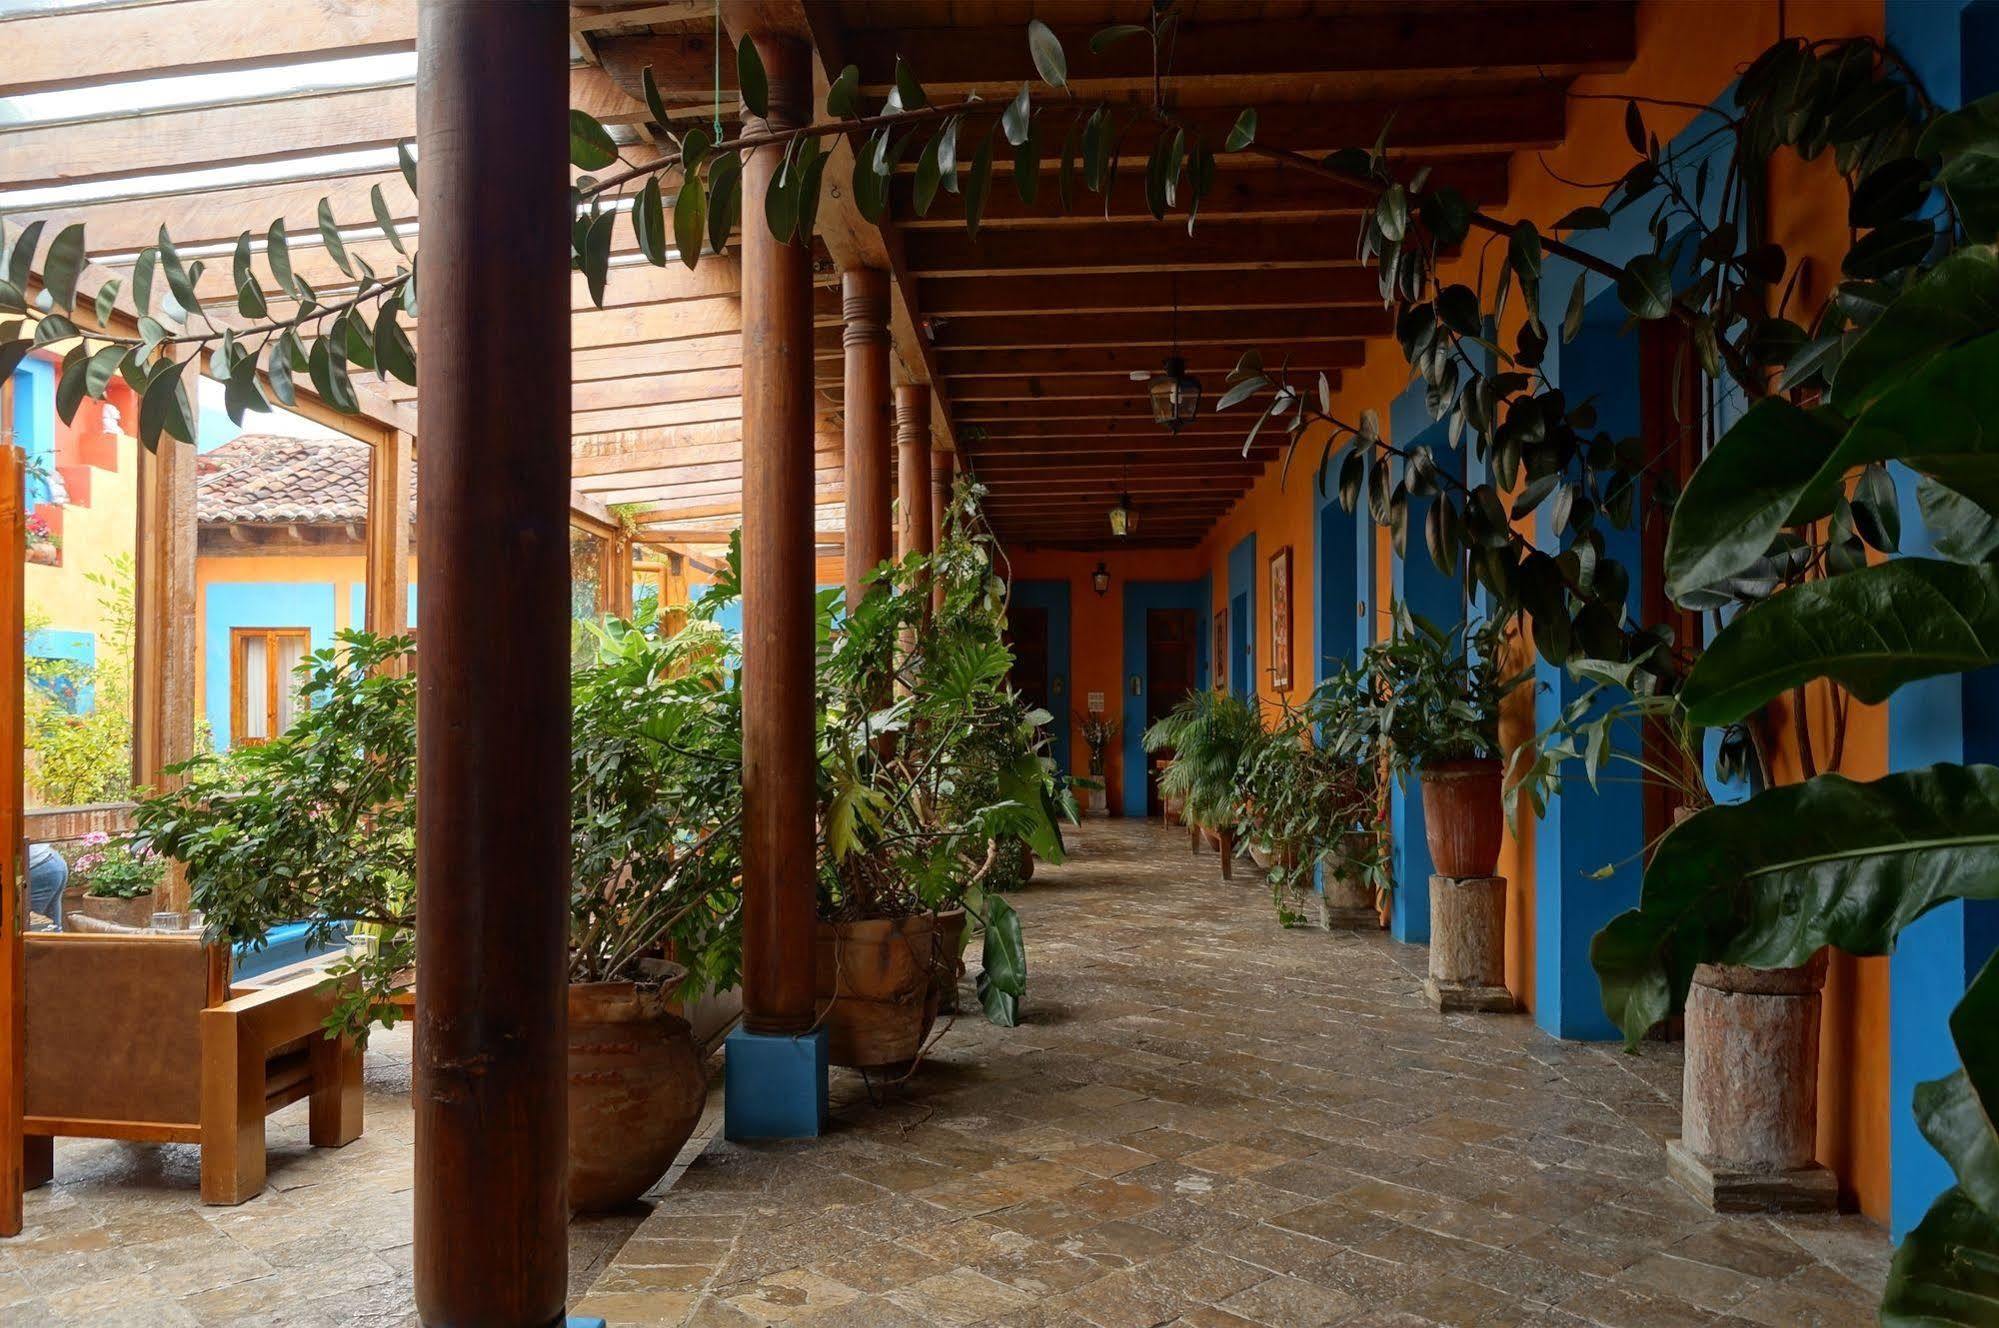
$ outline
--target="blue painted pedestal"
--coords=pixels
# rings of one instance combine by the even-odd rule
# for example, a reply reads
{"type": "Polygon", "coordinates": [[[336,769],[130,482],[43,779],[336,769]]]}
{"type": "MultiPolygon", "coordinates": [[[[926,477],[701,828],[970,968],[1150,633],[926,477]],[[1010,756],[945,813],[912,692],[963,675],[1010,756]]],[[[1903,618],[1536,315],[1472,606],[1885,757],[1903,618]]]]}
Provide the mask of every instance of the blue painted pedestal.
{"type": "Polygon", "coordinates": [[[825,1028],[798,1036],[759,1034],[740,1029],[730,1034],[725,1043],[725,1137],[732,1141],[782,1140],[815,1137],[823,1132],[828,1112],[828,1042],[825,1028]]]}

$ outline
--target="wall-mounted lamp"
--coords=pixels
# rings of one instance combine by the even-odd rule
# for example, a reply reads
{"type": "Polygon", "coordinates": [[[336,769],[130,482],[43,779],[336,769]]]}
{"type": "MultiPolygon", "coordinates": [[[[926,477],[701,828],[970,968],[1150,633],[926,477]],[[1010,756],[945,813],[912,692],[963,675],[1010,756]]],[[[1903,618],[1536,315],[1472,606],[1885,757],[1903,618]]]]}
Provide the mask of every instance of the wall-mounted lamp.
{"type": "Polygon", "coordinates": [[[1111,579],[1106,563],[1100,560],[1098,565],[1091,575],[1091,584],[1096,593],[1100,596],[1107,595],[1111,579]]]}

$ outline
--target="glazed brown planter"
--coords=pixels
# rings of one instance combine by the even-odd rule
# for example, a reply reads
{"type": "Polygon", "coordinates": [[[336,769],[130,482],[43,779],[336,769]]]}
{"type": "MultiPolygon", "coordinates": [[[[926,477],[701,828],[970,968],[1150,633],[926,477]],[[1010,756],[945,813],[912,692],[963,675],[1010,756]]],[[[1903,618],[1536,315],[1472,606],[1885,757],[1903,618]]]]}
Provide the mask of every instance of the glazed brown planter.
{"type": "Polygon", "coordinates": [[[658,989],[627,983],[572,984],[568,990],[569,1201],[572,1212],[591,1213],[613,1209],[638,1199],[665,1174],[699,1122],[708,1089],[687,1021],[666,1012],[658,989]]]}
{"type": "Polygon", "coordinates": [[[818,924],[816,951],[818,1013],[828,1033],[830,1062],[848,1068],[873,1069],[907,1065],[916,1058],[936,1018],[940,993],[936,975],[943,962],[938,918],[930,913],[911,916],[818,924]]]}
{"type": "Polygon", "coordinates": [[[1426,838],[1435,874],[1452,878],[1484,878],[1496,873],[1504,826],[1501,763],[1495,759],[1430,763],[1419,770],[1426,838]]]}

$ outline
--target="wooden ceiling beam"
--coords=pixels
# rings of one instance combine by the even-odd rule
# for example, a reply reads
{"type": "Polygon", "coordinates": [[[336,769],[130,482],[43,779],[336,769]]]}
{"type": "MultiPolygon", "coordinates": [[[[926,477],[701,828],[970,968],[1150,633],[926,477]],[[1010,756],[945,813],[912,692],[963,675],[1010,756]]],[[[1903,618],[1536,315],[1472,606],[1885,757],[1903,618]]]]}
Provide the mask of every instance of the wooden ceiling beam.
{"type": "Polygon", "coordinates": [[[1099,224],[1055,244],[1033,230],[998,230],[972,238],[958,231],[912,233],[904,237],[910,268],[919,276],[975,276],[1037,273],[1053,276],[1138,269],[1158,273],[1212,269],[1268,270],[1356,265],[1357,219],[1341,217],[1320,221],[1217,221],[1188,236],[1183,221],[1099,224]]]}
{"type": "MultiPolygon", "coordinates": [[[[1332,17],[1262,18],[1251,21],[1182,23],[1176,35],[1173,68],[1165,87],[1177,90],[1196,80],[1219,78],[1270,79],[1418,73],[1544,78],[1619,70],[1635,56],[1635,5],[1582,0],[1532,4],[1502,3],[1432,15],[1426,7],[1365,10],[1332,17]]],[[[961,25],[944,28],[859,30],[847,33],[847,58],[858,65],[864,89],[887,91],[898,59],[904,60],[933,100],[971,90],[1013,86],[1036,75],[1022,27],[961,25]]],[[[1149,42],[1129,39],[1094,53],[1089,46],[1097,28],[1058,22],[1052,26],[1069,57],[1069,87],[1078,96],[1092,97],[1124,83],[1150,91],[1154,73],[1149,42]]]]}
{"type": "MultiPolygon", "coordinates": [[[[636,519],[638,525],[650,528],[665,527],[671,523],[741,515],[740,501],[732,502],[703,502],[666,504],[639,514],[636,519]]],[[[815,506],[821,509],[843,506],[843,497],[820,494],[815,496],[815,506]]],[[[663,537],[673,534],[669,528],[658,531],[663,537]]],[[[826,516],[822,509],[820,519],[826,516]]]]}
{"type": "MultiPolygon", "coordinates": [[[[1316,342],[1332,339],[1359,340],[1389,334],[1394,329],[1390,313],[1378,307],[1341,307],[1337,308],[1211,312],[1185,318],[1166,312],[1091,314],[1044,314],[965,317],[932,323],[933,342],[940,350],[1061,348],[1097,346],[1159,348],[1162,356],[1176,345],[1220,345],[1239,349],[1316,342]]],[[[1281,356],[1269,350],[1265,358],[1275,363],[1281,356]]]]}
{"type": "MultiPolygon", "coordinates": [[[[1201,220],[1229,217],[1298,218],[1359,214],[1373,207],[1363,194],[1301,171],[1269,167],[1259,170],[1218,170],[1213,188],[1201,204],[1201,220]]],[[[1135,169],[1120,173],[1107,200],[1098,194],[1082,194],[1074,211],[1063,209],[1055,172],[1045,172],[1033,204],[1023,201],[1013,183],[998,180],[992,187],[982,213],[981,228],[1078,229],[1113,221],[1150,220],[1144,175],[1135,169]]],[[[1511,159],[1502,154],[1446,158],[1434,164],[1434,180],[1458,189],[1474,207],[1486,208],[1506,200],[1511,159]]],[[[893,184],[896,223],[909,231],[961,229],[965,226],[962,203],[941,192],[928,216],[916,216],[913,201],[914,175],[898,175],[893,184]]],[[[1184,225],[1184,200],[1179,215],[1184,225]]]]}
{"type": "Polygon", "coordinates": [[[1222,312],[1252,309],[1356,306],[1381,307],[1383,303],[1374,271],[1353,266],[1280,271],[1179,273],[1130,272],[1073,276],[1056,283],[1036,276],[922,277],[922,293],[926,311],[933,319],[1051,312],[1076,313],[1164,312],[1177,306],[1182,312],[1222,312]]]}
{"type": "MultiPolygon", "coordinates": [[[[1049,378],[1099,377],[1142,371],[1148,375],[1160,372],[1164,359],[1155,348],[1090,347],[1082,348],[993,351],[940,352],[937,357],[943,371],[960,383],[978,377],[994,378],[1044,377],[1049,378]]],[[[1358,367],[1364,360],[1364,347],[1355,341],[1328,341],[1289,346],[1284,361],[1295,376],[1303,377],[1324,370],[1358,367]]],[[[1226,374],[1237,364],[1241,351],[1232,348],[1194,346],[1185,355],[1190,371],[1199,375],[1226,374]]]]}

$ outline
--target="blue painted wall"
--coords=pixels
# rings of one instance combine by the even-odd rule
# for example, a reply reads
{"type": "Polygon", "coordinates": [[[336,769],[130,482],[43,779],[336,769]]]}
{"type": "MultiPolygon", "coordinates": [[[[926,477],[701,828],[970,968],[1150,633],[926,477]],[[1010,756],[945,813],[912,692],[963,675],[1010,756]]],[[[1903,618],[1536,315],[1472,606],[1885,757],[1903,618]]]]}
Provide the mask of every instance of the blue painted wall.
{"type": "Polygon", "coordinates": [[[1226,676],[1231,694],[1249,699],[1257,694],[1258,682],[1256,661],[1258,560],[1256,534],[1250,533],[1230,550],[1227,561],[1230,656],[1226,676]]]}
{"type": "Polygon", "coordinates": [[[231,739],[230,677],[230,642],[232,628],[304,627],[310,631],[310,649],[317,650],[333,643],[337,591],[334,583],[211,582],[205,588],[204,705],[217,751],[228,749],[231,739]]]}
{"type": "Polygon", "coordinates": [[[1148,781],[1145,774],[1147,758],[1142,745],[1146,699],[1146,613],[1152,609],[1188,609],[1194,611],[1196,644],[1196,688],[1209,687],[1212,596],[1211,581],[1205,577],[1198,580],[1162,582],[1131,581],[1124,584],[1121,685],[1123,690],[1122,779],[1122,815],[1138,818],[1146,816],[1148,781]]]}
{"type": "MultiPolygon", "coordinates": [[[[16,444],[22,448],[28,462],[46,472],[53,471],[55,436],[54,392],[56,379],[55,365],[44,359],[31,356],[20,363],[10,377],[14,389],[13,422],[16,444]]],[[[31,474],[26,481],[26,494],[31,512],[34,504],[51,502],[52,490],[49,478],[31,474]]]]}
{"type": "Polygon", "coordinates": [[[1071,620],[1070,581],[1064,580],[1016,581],[1012,588],[1012,603],[1019,606],[1046,609],[1048,623],[1046,692],[1053,721],[1050,725],[1051,751],[1059,771],[1070,772],[1075,768],[1070,765],[1072,713],[1079,708],[1071,694],[1071,620]]]}
{"type": "MultiPolygon", "coordinates": [[[[1999,904],[1957,902],[1936,910],[1905,931],[1890,962],[1891,1229],[1896,1240],[1918,1223],[1936,1196],[1954,1182],[1950,1168],[1921,1135],[1911,1107],[1916,1084],[1949,1074],[1960,1066],[1946,1022],[1971,979],[1999,946],[1999,904]]],[[[1999,5],[1990,0],[1887,0],[1885,13],[1887,41],[1910,63],[1932,98],[1946,107],[1987,95],[1999,87],[1999,5]]],[[[1969,675],[1929,680],[1903,688],[1889,701],[1889,767],[1895,771],[1938,762],[1991,762],[1999,759],[1999,677],[1990,669],[1969,675]]],[[[1915,500],[1915,477],[1897,467],[1896,480],[1904,517],[1902,551],[1910,555],[1931,549],[1915,500]]]]}
{"type": "Polygon", "coordinates": [[[1316,498],[1313,531],[1313,563],[1316,593],[1312,630],[1313,652],[1312,681],[1321,682],[1338,664],[1353,664],[1371,639],[1370,607],[1372,599],[1373,529],[1364,512],[1347,513],[1340,504],[1335,491],[1316,498]]]}
{"type": "MultiPolygon", "coordinates": [[[[1605,1040],[1619,1036],[1602,1007],[1600,985],[1588,959],[1591,939],[1612,917],[1638,902],[1645,818],[1642,788],[1629,768],[1611,767],[1597,789],[1590,788],[1579,763],[1571,763],[1564,792],[1552,798],[1534,836],[1535,1019],[1542,1028],[1563,1038],[1605,1040]],[[1615,872],[1606,879],[1592,879],[1592,873],[1615,863],[1615,872]]],[[[1605,290],[1586,305],[1584,325],[1575,342],[1550,346],[1548,369],[1573,403],[1594,398],[1600,428],[1617,438],[1635,434],[1640,426],[1639,343],[1614,292],[1605,290]]],[[[1552,724],[1586,688],[1561,668],[1536,659],[1536,729],[1552,724]]],[[[1636,529],[1618,531],[1606,518],[1599,521],[1607,555],[1624,564],[1631,577],[1626,610],[1636,614],[1642,585],[1641,540],[1636,529]]],[[[1562,538],[1549,527],[1546,507],[1539,515],[1537,544],[1552,553],[1562,538]]],[[[1619,749],[1636,756],[1639,745],[1635,729],[1625,726],[1615,741],[1619,749]]],[[[1543,282],[1544,302],[1557,289],[1565,300],[1572,277],[1543,282]]]]}

